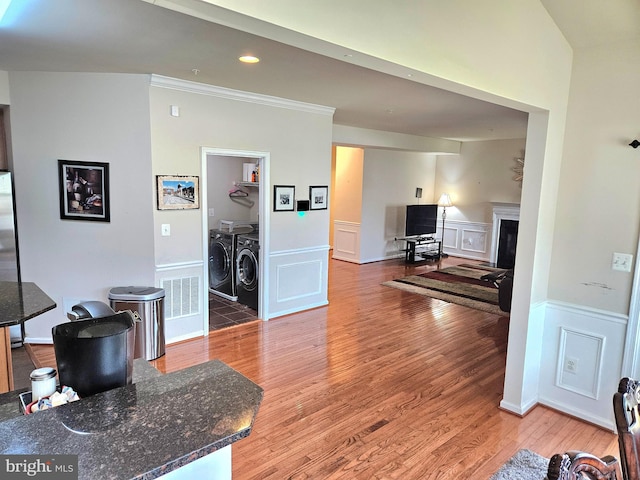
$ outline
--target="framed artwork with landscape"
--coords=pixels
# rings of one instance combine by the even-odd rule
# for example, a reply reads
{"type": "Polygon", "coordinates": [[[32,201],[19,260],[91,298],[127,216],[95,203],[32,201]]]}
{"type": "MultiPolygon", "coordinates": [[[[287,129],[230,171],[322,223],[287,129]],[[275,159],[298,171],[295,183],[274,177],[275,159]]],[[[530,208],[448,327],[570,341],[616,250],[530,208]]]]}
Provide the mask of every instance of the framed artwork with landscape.
{"type": "Polygon", "coordinates": [[[199,209],[199,176],[164,175],[157,175],[157,208],[160,210],[174,210],[199,209]]]}
{"type": "Polygon", "coordinates": [[[109,163],[75,161],[69,160],[58,160],[60,207],[60,218],[66,220],[74,220],[110,222],[109,169],[109,163]]]}

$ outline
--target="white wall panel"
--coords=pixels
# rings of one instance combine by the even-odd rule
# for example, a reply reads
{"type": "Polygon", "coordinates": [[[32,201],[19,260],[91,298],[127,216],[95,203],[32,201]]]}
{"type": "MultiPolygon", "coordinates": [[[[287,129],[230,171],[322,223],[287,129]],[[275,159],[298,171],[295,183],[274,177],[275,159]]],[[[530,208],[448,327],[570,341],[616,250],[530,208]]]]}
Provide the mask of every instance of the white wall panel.
{"type": "Polygon", "coordinates": [[[621,315],[564,303],[548,302],[546,306],[544,335],[542,345],[539,396],[539,402],[609,429],[614,429],[613,413],[611,403],[619,381],[621,372],[622,353],[628,317],[621,315]],[[573,371],[567,371],[567,361],[573,361],[576,366],[573,371]]]}
{"type": "Polygon", "coordinates": [[[325,305],[328,303],[327,285],[328,254],[329,246],[321,246],[323,247],[273,252],[270,256],[270,269],[268,281],[270,285],[269,294],[269,303],[271,311],[271,318],[288,314],[307,309],[325,305]]]}
{"type": "MultiPolygon", "coordinates": [[[[443,250],[445,253],[459,257],[487,261],[489,260],[489,235],[491,224],[453,220],[446,219],[444,227],[444,239],[443,250]]],[[[438,220],[438,226],[437,239],[442,238],[442,221],[438,220]]]]}
{"type": "Polygon", "coordinates": [[[333,259],[348,261],[354,263],[360,263],[360,232],[361,224],[352,222],[335,221],[334,226],[333,259]]]}

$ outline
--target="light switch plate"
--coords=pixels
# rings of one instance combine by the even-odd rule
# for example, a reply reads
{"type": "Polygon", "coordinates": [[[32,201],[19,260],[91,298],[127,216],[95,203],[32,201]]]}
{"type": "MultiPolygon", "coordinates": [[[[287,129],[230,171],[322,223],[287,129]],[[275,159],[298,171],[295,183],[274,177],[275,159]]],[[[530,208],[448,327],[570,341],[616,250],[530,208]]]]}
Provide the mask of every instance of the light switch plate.
{"type": "Polygon", "coordinates": [[[162,224],[161,227],[161,235],[164,236],[170,236],[170,224],[162,224]]]}
{"type": "Polygon", "coordinates": [[[618,271],[631,272],[632,265],[633,259],[633,255],[629,254],[618,253],[614,253],[612,263],[612,269],[618,271]]]}

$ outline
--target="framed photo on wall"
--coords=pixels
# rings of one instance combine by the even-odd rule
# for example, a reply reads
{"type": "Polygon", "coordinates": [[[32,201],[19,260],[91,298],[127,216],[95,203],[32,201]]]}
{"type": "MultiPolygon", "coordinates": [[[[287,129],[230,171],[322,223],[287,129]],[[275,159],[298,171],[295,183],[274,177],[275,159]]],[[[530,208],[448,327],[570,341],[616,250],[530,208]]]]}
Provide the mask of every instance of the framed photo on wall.
{"type": "Polygon", "coordinates": [[[328,186],[310,186],[309,188],[310,210],[318,210],[327,209],[328,201],[328,186]]]}
{"type": "Polygon", "coordinates": [[[295,186],[275,185],[274,188],[274,211],[294,211],[295,205],[294,199],[295,197],[295,186]]]}
{"type": "Polygon", "coordinates": [[[199,176],[183,176],[157,175],[157,208],[160,210],[172,210],[199,209],[199,176]]]}
{"type": "Polygon", "coordinates": [[[110,222],[109,164],[105,163],[64,160],[58,160],[59,184],[60,218],[67,220],[76,220],[110,222]]]}

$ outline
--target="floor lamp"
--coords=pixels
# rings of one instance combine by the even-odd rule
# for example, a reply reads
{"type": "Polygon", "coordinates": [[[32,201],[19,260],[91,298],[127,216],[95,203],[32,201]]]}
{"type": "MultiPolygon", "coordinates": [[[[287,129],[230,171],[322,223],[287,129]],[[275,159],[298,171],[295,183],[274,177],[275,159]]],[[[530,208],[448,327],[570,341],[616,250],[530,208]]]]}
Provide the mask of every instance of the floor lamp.
{"type": "Polygon", "coordinates": [[[444,253],[443,248],[444,250],[444,236],[445,232],[444,228],[445,226],[446,212],[446,208],[453,206],[449,194],[443,193],[438,201],[438,206],[443,207],[442,218],[442,231],[440,249],[440,257],[445,259],[448,255],[444,253]]]}

